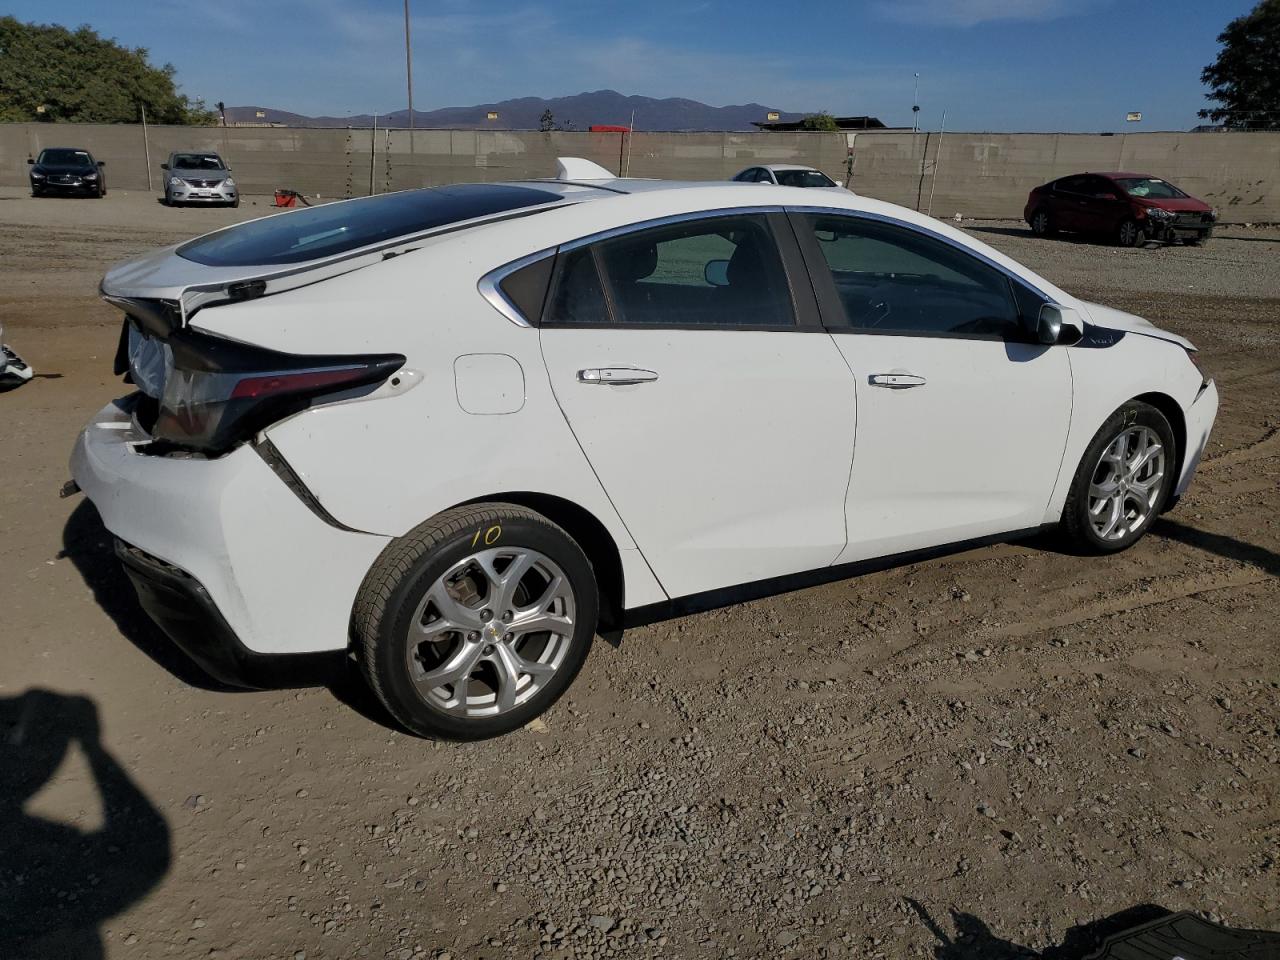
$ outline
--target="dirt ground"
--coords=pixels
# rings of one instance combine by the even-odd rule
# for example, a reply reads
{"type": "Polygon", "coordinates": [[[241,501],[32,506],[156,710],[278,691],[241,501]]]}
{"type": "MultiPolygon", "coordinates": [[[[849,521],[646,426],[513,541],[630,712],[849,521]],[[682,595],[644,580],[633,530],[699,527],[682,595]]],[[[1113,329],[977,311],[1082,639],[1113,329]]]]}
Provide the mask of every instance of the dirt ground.
{"type": "Polygon", "coordinates": [[[101,201],[36,200],[0,192],[0,319],[40,378],[0,401],[0,957],[188,958],[811,957],[1080,958],[1109,921],[1189,908],[1243,926],[1280,928],[1280,522],[1280,230],[1227,229],[1207,247],[1130,250],[1031,238],[1019,224],[972,224],[973,233],[1084,297],[1131,310],[1196,341],[1223,397],[1208,457],[1188,497],[1134,549],[1108,560],[1067,556],[1047,542],[994,547],[628,632],[618,649],[599,643],[576,685],[538,729],[471,746],[421,741],[396,731],[358,685],[284,692],[228,692],[205,678],[145,621],[90,505],[57,497],[74,435],[90,414],[123,389],[110,372],[119,316],[94,295],[107,263],[265,210],[165,210],[148,197],[115,193],[101,201]],[[39,930],[46,939],[22,952],[19,938],[39,930]]]}

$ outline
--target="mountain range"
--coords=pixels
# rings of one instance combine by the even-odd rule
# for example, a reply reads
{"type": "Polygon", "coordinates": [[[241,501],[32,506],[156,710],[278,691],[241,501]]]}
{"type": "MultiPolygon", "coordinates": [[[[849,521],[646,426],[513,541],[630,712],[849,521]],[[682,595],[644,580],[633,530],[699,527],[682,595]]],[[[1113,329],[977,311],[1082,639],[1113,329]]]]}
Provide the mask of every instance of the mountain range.
{"type": "MultiPolygon", "coordinates": [[[[414,128],[539,130],[544,111],[551,110],[556,129],[586,130],[591,125],[630,125],[634,111],[635,129],[645,131],[751,131],[753,122],[769,119],[769,113],[778,113],[778,120],[800,120],[805,113],[788,112],[756,103],[718,107],[689,99],[628,96],[609,89],[555,98],[526,97],[463,107],[449,107],[428,111],[414,110],[414,128]],[[487,119],[490,112],[498,114],[495,120],[487,119]]],[[[263,106],[237,106],[225,108],[227,123],[273,123],[301,127],[370,127],[374,119],[371,113],[345,117],[309,116],[263,106]]],[[[377,116],[379,126],[408,127],[408,109],[377,116]]]]}

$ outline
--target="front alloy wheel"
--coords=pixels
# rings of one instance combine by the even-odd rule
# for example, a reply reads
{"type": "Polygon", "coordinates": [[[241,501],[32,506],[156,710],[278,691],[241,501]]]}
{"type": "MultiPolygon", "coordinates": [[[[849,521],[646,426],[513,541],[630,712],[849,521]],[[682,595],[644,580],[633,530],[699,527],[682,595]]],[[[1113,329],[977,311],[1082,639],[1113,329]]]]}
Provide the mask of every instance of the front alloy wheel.
{"type": "Polygon", "coordinates": [[[1093,553],[1107,553],[1125,549],[1139,539],[1162,510],[1175,481],[1176,447],[1169,421],[1159,410],[1143,402],[1132,401],[1115,412],[1099,430],[1087,448],[1074,477],[1062,517],[1063,532],[1076,547],[1093,553]]]}
{"type": "Polygon", "coordinates": [[[1044,237],[1052,233],[1052,228],[1050,218],[1048,212],[1043,209],[1038,209],[1032,216],[1030,224],[1033,233],[1037,236],[1044,237]]]}
{"type": "Polygon", "coordinates": [[[400,723],[419,735],[471,740],[495,736],[518,728],[551,706],[571,683],[585,660],[595,633],[599,602],[592,566],[578,544],[560,527],[533,511],[507,504],[479,504],[446,511],[390,545],[367,574],[353,613],[353,633],[366,677],[377,696],[400,723]]]}
{"type": "Polygon", "coordinates": [[[1164,489],[1165,471],[1165,449],[1156,433],[1148,426],[1136,425],[1123,431],[1105,448],[1095,468],[1088,496],[1088,510],[1092,527],[1099,538],[1105,541],[1120,541],[1145,525],[1152,514],[1164,489]]]}

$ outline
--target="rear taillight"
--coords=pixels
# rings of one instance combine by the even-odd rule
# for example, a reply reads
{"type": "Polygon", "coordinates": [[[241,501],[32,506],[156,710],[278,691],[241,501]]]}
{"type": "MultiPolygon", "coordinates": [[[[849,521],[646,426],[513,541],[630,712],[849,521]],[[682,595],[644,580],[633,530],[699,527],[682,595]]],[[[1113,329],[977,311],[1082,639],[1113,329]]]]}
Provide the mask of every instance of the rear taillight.
{"type": "Polygon", "coordinates": [[[152,436],[160,444],[217,456],[250,439],[260,430],[315,403],[344,392],[379,385],[404,364],[405,358],[397,354],[318,356],[295,355],[237,343],[183,329],[168,337],[168,366],[152,436]]]}

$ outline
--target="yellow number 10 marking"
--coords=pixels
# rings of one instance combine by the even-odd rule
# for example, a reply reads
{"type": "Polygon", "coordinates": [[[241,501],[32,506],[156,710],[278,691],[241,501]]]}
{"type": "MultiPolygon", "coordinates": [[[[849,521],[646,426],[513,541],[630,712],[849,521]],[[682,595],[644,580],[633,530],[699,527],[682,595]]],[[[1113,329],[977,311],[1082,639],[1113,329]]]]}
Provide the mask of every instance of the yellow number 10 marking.
{"type": "Polygon", "coordinates": [[[473,537],[472,544],[473,547],[477,546],[481,540],[483,534],[483,543],[488,546],[497,542],[500,538],[502,533],[500,525],[494,525],[483,531],[477,529],[473,537]]]}

